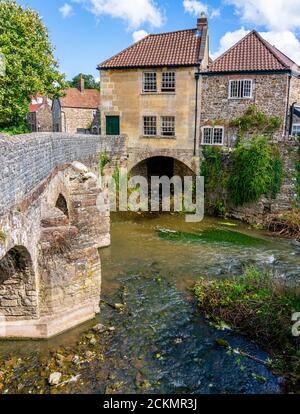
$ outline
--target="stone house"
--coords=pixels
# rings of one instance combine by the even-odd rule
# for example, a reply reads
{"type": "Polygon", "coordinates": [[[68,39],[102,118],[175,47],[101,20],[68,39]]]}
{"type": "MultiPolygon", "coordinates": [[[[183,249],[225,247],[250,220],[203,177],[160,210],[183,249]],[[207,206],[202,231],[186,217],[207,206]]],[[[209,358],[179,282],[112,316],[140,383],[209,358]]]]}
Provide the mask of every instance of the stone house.
{"type": "Polygon", "coordinates": [[[129,155],[138,154],[130,164],[156,155],[177,158],[186,163],[199,153],[202,144],[234,146],[237,132],[228,127],[229,121],[243,114],[250,105],[256,105],[259,110],[270,116],[278,116],[282,121],[280,131],[273,136],[275,141],[281,141],[300,130],[299,108],[300,104],[300,69],[298,65],[265,40],[254,30],[213,62],[209,57],[208,22],[203,13],[197,21],[197,28],[148,36],[99,65],[101,80],[101,115],[102,133],[108,135],[127,134],[129,139],[129,155]]]}
{"type": "Polygon", "coordinates": [[[52,132],[52,113],[51,111],[52,101],[46,97],[38,95],[36,97],[32,97],[30,102],[29,109],[27,116],[27,125],[31,132],[52,132]]]}
{"type": "MultiPolygon", "coordinates": [[[[196,133],[198,120],[194,109],[200,107],[199,72],[208,70],[209,60],[208,22],[203,14],[197,21],[197,26],[192,29],[166,33],[150,35],[97,66],[100,71],[101,85],[101,117],[102,133],[108,135],[126,134],[128,138],[129,152],[129,167],[145,159],[164,156],[165,175],[174,167],[174,160],[182,161],[186,166],[191,166],[192,160],[196,152],[196,133]]],[[[157,166],[147,164],[148,171],[157,166]]]]}
{"type": "Polygon", "coordinates": [[[261,37],[254,29],[240,41],[213,62],[211,63],[207,72],[202,74],[201,87],[203,91],[202,95],[200,116],[201,132],[201,144],[212,145],[226,145],[230,147],[234,145],[237,133],[227,126],[229,121],[242,115],[250,105],[254,105],[261,111],[270,116],[278,116],[282,121],[280,130],[272,137],[276,141],[282,141],[297,130],[296,117],[296,104],[300,104],[300,69],[298,65],[261,37]]]}
{"type": "Polygon", "coordinates": [[[53,128],[53,132],[64,132],[73,134],[78,133],[85,133],[100,134],[100,94],[99,90],[91,89],[85,89],[83,76],[81,76],[78,88],[70,88],[66,90],[64,96],[54,100],[52,106],[53,128]]]}

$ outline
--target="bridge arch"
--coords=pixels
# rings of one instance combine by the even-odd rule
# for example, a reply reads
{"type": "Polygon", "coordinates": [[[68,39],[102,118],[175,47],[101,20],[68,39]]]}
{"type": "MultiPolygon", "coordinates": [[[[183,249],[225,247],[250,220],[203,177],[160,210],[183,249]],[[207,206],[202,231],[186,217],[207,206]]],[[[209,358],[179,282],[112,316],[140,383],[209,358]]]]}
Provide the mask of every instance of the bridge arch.
{"type": "Polygon", "coordinates": [[[174,176],[178,176],[182,177],[187,176],[195,176],[195,173],[192,167],[182,160],[172,156],[166,155],[151,155],[153,156],[146,157],[139,161],[135,164],[131,166],[130,173],[131,176],[141,175],[149,179],[149,177],[154,176],[166,176],[170,178],[174,176]]]}
{"type": "Polygon", "coordinates": [[[59,193],[59,194],[56,201],[55,206],[57,208],[67,217],[69,218],[69,210],[67,201],[65,197],[62,193],[59,193]]]}
{"type": "Polygon", "coordinates": [[[35,274],[33,268],[33,264],[31,256],[27,248],[21,245],[16,245],[10,249],[0,261],[0,296],[2,299],[0,305],[0,313],[8,320],[12,320],[30,317],[35,318],[37,314],[37,304],[36,291],[35,274]]]}

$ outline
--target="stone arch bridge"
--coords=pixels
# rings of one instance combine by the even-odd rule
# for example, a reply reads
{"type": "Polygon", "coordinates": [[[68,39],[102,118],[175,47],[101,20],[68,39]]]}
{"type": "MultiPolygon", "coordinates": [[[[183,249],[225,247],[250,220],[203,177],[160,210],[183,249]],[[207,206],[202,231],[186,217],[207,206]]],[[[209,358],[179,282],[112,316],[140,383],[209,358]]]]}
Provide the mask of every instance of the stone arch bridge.
{"type": "Polygon", "coordinates": [[[99,310],[99,301],[101,278],[100,260],[97,248],[110,244],[109,219],[109,211],[101,212],[96,208],[96,200],[101,191],[96,174],[98,167],[99,153],[105,151],[111,159],[126,160],[126,137],[105,137],[82,135],[71,136],[59,134],[31,134],[14,137],[0,138],[0,326],[0,337],[43,338],[52,336],[93,317],[99,310]]]}
{"type": "Polygon", "coordinates": [[[106,211],[99,211],[96,204],[98,196],[106,191],[101,189],[97,176],[99,167],[99,154],[105,152],[110,160],[110,170],[117,163],[131,169],[151,156],[172,156],[192,171],[196,169],[189,154],[181,153],[161,153],[144,150],[128,150],[126,136],[71,135],[56,133],[38,133],[9,137],[0,137],[0,333],[0,337],[37,338],[48,338],[94,317],[99,310],[99,300],[101,285],[101,267],[98,249],[110,244],[110,221],[108,204],[106,211]]]}

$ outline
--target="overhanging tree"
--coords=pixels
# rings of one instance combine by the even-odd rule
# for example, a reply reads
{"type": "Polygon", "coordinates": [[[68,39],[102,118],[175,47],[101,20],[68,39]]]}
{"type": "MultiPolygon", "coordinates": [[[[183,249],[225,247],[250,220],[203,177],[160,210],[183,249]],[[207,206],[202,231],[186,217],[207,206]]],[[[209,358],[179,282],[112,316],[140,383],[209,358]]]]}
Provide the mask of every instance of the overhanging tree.
{"type": "Polygon", "coordinates": [[[64,77],[59,71],[58,64],[53,55],[53,48],[49,40],[48,31],[37,12],[28,7],[24,7],[17,4],[15,0],[0,0],[0,52],[5,60],[5,69],[4,73],[0,73],[0,130],[5,128],[22,127],[27,113],[30,100],[30,96],[34,96],[38,93],[49,96],[51,98],[61,95],[61,92],[65,86],[64,77]]]}
{"type": "MultiPolygon", "coordinates": [[[[100,82],[96,81],[93,75],[88,74],[84,74],[81,76],[83,76],[85,84],[85,88],[88,89],[99,89],[100,87],[100,82]]],[[[78,87],[80,82],[80,78],[81,74],[78,74],[70,81],[68,83],[70,87],[78,87]]]]}

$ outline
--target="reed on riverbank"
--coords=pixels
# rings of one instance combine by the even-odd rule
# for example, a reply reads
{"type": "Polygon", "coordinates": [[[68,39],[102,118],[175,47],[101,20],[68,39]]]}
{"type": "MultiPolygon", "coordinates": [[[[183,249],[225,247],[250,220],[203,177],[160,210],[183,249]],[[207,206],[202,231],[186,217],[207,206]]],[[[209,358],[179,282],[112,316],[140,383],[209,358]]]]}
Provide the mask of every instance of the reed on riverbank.
{"type": "Polygon", "coordinates": [[[300,337],[292,333],[292,315],[296,312],[300,312],[300,292],[285,286],[282,282],[271,277],[269,273],[259,271],[252,267],[247,269],[243,275],[232,279],[218,280],[209,280],[202,278],[196,283],[194,291],[200,308],[211,321],[220,324],[225,323],[238,332],[253,340],[267,351],[274,359],[270,366],[275,372],[286,377],[288,390],[300,392],[300,337]]]}

